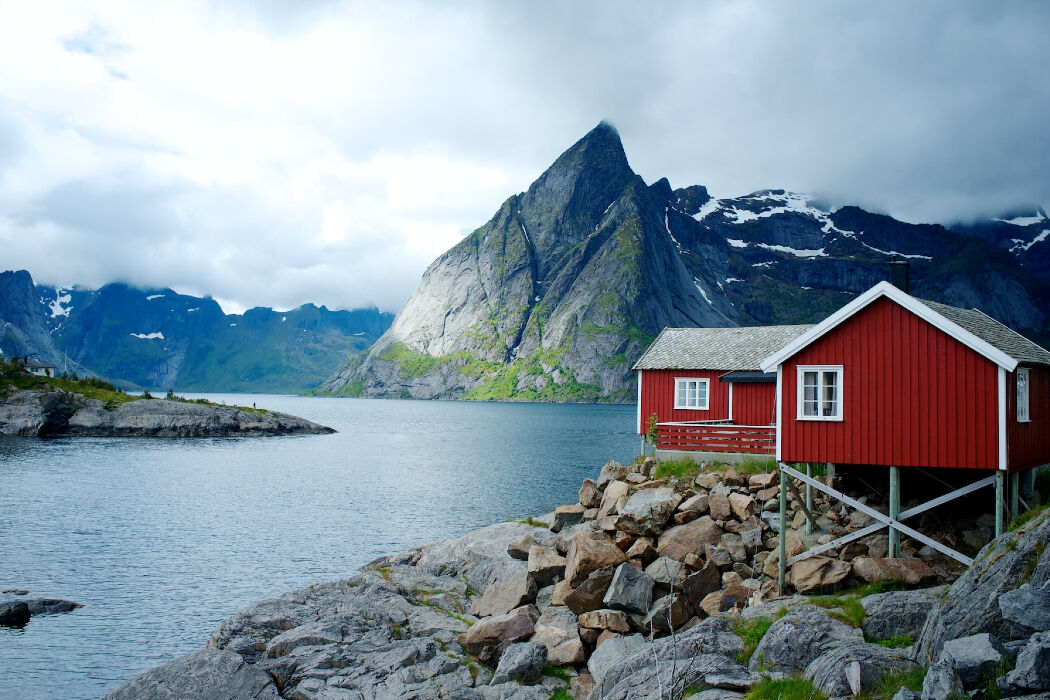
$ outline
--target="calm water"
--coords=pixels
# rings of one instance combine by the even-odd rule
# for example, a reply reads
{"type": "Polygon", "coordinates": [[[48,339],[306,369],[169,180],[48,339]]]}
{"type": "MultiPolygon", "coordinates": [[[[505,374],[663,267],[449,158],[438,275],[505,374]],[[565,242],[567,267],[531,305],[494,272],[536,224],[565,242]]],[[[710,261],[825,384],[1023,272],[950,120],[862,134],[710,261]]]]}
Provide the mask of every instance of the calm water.
{"type": "Polygon", "coordinates": [[[607,459],[629,460],[638,450],[638,438],[631,433],[635,407],[537,404],[494,404],[214,395],[210,398],[293,413],[338,429],[330,436],[179,440],[155,439],[0,439],[0,589],[25,588],[32,597],[73,598],[86,606],[68,614],[34,618],[23,631],[0,627],[0,696],[24,698],[99,697],[139,672],[203,646],[217,625],[246,605],[308,584],[345,577],[374,557],[463,533],[487,523],[543,513],[573,500],[582,478],[595,475],[607,459]]]}

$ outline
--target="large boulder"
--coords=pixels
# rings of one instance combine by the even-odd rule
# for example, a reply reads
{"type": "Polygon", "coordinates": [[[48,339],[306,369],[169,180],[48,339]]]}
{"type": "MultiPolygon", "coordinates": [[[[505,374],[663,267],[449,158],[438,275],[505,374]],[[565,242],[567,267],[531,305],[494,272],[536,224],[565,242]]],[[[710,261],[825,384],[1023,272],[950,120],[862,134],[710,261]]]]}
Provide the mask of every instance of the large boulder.
{"type": "Polygon", "coordinates": [[[1005,694],[1010,695],[1050,691],[1050,632],[1041,632],[1033,635],[1019,654],[1014,669],[999,680],[999,687],[1005,694]]]}
{"type": "Polygon", "coordinates": [[[749,666],[753,671],[764,670],[787,672],[802,672],[815,659],[826,651],[850,643],[861,643],[865,641],[861,631],[827,615],[823,609],[813,605],[803,605],[793,610],[772,624],[753,653],[749,666]]]}
{"type": "Polygon", "coordinates": [[[553,584],[555,580],[564,577],[566,565],[566,558],[561,556],[554,547],[547,547],[540,545],[535,545],[530,549],[527,564],[527,571],[534,579],[537,585],[543,587],[553,584]]]}
{"type": "Polygon", "coordinates": [[[563,607],[550,607],[536,620],[534,628],[535,633],[531,641],[543,644],[547,650],[547,661],[558,666],[582,663],[585,657],[585,649],[579,635],[579,628],[576,615],[563,607]]]}
{"type": "Polygon", "coordinates": [[[709,494],[708,504],[710,516],[715,520],[724,521],[730,518],[732,514],[732,508],[728,497],[725,493],[713,492],[709,494]]]}
{"type": "Polygon", "coordinates": [[[894,591],[864,597],[860,601],[866,612],[863,624],[863,631],[869,638],[879,640],[905,635],[913,639],[917,638],[929,612],[938,600],[936,596],[924,590],[894,591]]]}
{"type": "Polygon", "coordinates": [[[0,625],[12,627],[23,627],[29,622],[31,614],[28,604],[23,601],[8,601],[6,602],[0,602],[0,625]]]}
{"type": "Polygon", "coordinates": [[[228,698],[251,698],[255,700],[279,700],[280,696],[272,678],[267,672],[254,665],[246,663],[244,658],[238,654],[228,651],[210,648],[200,650],[178,658],[168,663],[139,675],[106,696],[106,700],[130,700],[142,698],[156,698],[160,700],[228,698]]]}
{"type": "Polygon", "coordinates": [[[620,499],[626,497],[630,489],[630,485],[626,482],[622,481],[613,481],[605,487],[596,517],[599,520],[617,512],[618,503],[620,499]]]}
{"type": "Polygon", "coordinates": [[[654,581],[644,572],[639,571],[629,564],[625,563],[618,566],[603,600],[606,607],[640,615],[646,614],[651,606],[654,581]]]}
{"type": "Polygon", "coordinates": [[[965,697],[963,686],[949,659],[941,658],[938,662],[930,666],[924,678],[921,696],[922,700],[949,700],[954,698],[965,697]]]}
{"type": "Polygon", "coordinates": [[[470,607],[470,613],[475,616],[482,617],[507,614],[515,608],[535,602],[538,588],[535,579],[527,572],[521,572],[505,582],[489,587],[480,598],[475,598],[470,607]]]}
{"type": "Polygon", "coordinates": [[[655,583],[664,585],[668,587],[679,587],[682,583],[688,574],[688,570],[682,562],[666,557],[660,557],[656,559],[645,569],[645,573],[653,579],[655,583]]]}
{"type": "Polygon", "coordinates": [[[705,545],[717,545],[723,533],[722,529],[708,516],[703,516],[688,523],[670,528],[659,537],[657,548],[657,555],[683,561],[688,554],[698,554],[704,551],[705,545]]]}
{"type": "MultiPolygon", "coordinates": [[[[735,658],[743,650],[743,643],[724,619],[709,618],[674,636],[646,642],[638,634],[634,643],[611,649],[603,655],[599,674],[587,663],[597,683],[590,697],[606,700],[633,700],[640,698],[680,697],[686,687],[706,686],[723,690],[736,691],[745,689],[754,682],[753,677],[735,658]],[[665,695],[659,695],[662,686],[665,695]]],[[[606,642],[595,651],[596,656],[610,642],[606,642]]]]}
{"type": "Polygon", "coordinates": [[[995,677],[1005,651],[998,639],[987,633],[982,633],[947,641],[943,646],[941,656],[950,662],[964,687],[972,689],[983,683],[990,677],[995,677]]]}
{"type": "Polygon", "coordinates": [[[654,536],[663,531],[665,525],[671,518],[683,498],[672,489],[664,487],[639,490],[629,498],[616,521],[616,529],[633,535],[654,536]]]}
{"type": "Polygon", "coordinates": [[[602,492],[598,487],[595,481],[589,478],[585,478],[578,493],[578,502],[585,508],[596,508],[600,506],[602,496],[602,492]]]}
{"type": "Polygon", "coordinates": [[[603,607],[603,599],[612,580],[616,567],[608,566],[590,573],[585,581],[565,596],[565,604],[571,611],[577,615],[603,607]]]}
{"type": "Polygon", "coordinates": [[[566,528],[579,524],[583,521],[584,513],[586,509],[579,504],[557,506],[554,512],[553,521],[549,529],[553,532],[559,532],[566,528]]]}
{"type": "Polygon", "coordinates": [[[796,591],[803,594],[818,593],[836,587],[848,577],[851,571],[849,563],[821,556],[812,556],[806,559],[793,563],[790,570],[789,581],[796,591]]]}
{"type": "Polygon", "coordinates": [[[733,514],[738,520],[743,521],[758,514],[761,508],[752,496],[740,493],[732,493],[727,497],[733,514]]]}
{"type": "Polygon", "coordinates": [[[831,697],[853,696],[849,676],[854,662],[859,668],[860,688],[862,692],[868,692],[875,688],[884,673],[913,670],[920,667],[903,650],[887,648],[881,645],[862,642],[854,642],[828,650],[809,663],[804,672],[805,678],[811,680],[816,688],[831,697]]]}
{"type": "Polygon", "coordinates": [[[699,608],[700,602],[709,594],[720,589],[721,585],[721,574],[717,565],[709,560],[700,570],[686,577],[682,584],[682,592],[694,608],[699,608]]]}
{"type": "Polygon", "coordinates": [[[629,470],[628,467],[614,460],[610,460],[602,468],[598,479],[596,485],[599,490],[607,490],[609,484],[614,481],[622,481],[626,476],[629,470]]]}
{"type": "Polygon", "coordinates": [[[490,683],[492,685],[515,681],[526,683],[535,683],[542,678],[544,666],[548,659],[547,648],[542,644],[530,642],[522,642],[509,644],[500,658],[499,663],[490,683]]]}
{"type": "Polygon", "coordinates": [[[626,560],[625,555],[608,536],[600,532],[580,534],[573,537],[566,556],[565,579],[571,587],[576,587],[586,580],[590,573],[608,566],[615,566],[626,560]]]}
{"type": "Polygon", "coordinates": [[[537,610],[531,605],[515,610],[505,615],[495,616],[481,619],[464,632],[459,633],[458,640],[461,646],[470,653],[478,654],[486,647],[504,647],[510,643],[528,640],[535,633],[535,623],[539,616],[537,610]]]}
{"type": "Polygon", "coordinates": [[[31,615],[48,615],[68,612],[84,606],[82,604],[74,601],[59,599],[36,598],[25,600],[31,615]]]}
{"type": "Polygon", "coordinates": [[[868,583],[895,581],[902,581],[910,586],[926,585],[935,582],[938,574],[927,564],[923,560],[915,558],[883,558],[857,557],[852,562],[853,573],[868,583]]]}
{"type": "Polygon", "coordinates": [[[612,638],[597,647],[587,662],[587,668],[598,687],[608,670],[616,665],[623,656],[636,649],[645,645],[645,640],[639,633],[634,635],[612,638]]]}
{"type": "Polygon", "coordinates": [[[986,631],[1000,639],[1011,639],[1011,623],[1003,617],[999,601],[1004,594],[1018,588],[1025,582],[1040,588],[1050,579],[1050,548],[1044,544],[1050,539],[1050,510],[1047,510],[1013,532],[1007,533],[987,544],[978,554],[973,565],[948,589],[931,612],[925,623],[917,643],[918,662],[930,663],[939,656],[945,641],[986,631]]]}
{"type": "Polygon", "coordinates": [[[1029,583],[1025,583],[1017,589],[1004,593],[999,599],[999,606],[1003,618],[1012,624],[1012,630],[1027,634],[1040,631],[1050,630],[1050,582],[1046,582],[1041,588],[1036,588],[1029,583]]]}
{"type": "Polygon", "coordinates": [[[507,556],[509,546],[529,535],[543,545],[551,536],[547,530],[519,522],[505,522],[485,527],[468,533],[460,538],[442,541],[416,551],[412,563],[426,573],[464,578],[475,590],[483,591],[490,586],[504,581],[527,568],[524,562],[507,556]]]}

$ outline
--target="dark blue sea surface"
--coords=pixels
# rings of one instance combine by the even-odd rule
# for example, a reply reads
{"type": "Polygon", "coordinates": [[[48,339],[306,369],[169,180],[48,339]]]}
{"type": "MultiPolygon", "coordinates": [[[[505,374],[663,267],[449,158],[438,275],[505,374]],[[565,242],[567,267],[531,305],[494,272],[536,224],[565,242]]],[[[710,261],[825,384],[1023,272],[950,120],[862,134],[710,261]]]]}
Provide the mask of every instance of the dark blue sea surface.
{"type": "Polygon", "coordinates": [[[583,477],[594,477],[607,459],[630,460],[639,450],[632,406],[390,401],[250,395],[208,395],[211,399],[293,413],[338,429],[335,435],[267,438],[193,439],[0,439],[0,589],[27,588],[31,596],[78,600],[84,607],[67,614],[36,617],[22,630],[0,627],[0,698],[99,698],[140,672],[203,646],[220,622],[253,602],[314,583],[346,577],[373,558],[464,533],[489,523],[541,514],[574,500],[583,477]]]}

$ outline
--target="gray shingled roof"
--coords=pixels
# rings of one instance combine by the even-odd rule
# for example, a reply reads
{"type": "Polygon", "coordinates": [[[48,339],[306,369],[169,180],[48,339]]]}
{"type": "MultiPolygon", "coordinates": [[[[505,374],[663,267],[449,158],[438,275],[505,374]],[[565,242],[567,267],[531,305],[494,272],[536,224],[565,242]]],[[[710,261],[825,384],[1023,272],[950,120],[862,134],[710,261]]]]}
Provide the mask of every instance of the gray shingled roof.
{"type": "Polygon", "coordinates": [[[675,369],[746,370],[759,370],[761,360],[776,351],[807,330],[811,325],[717,328],[665,328],[634,365],[635,370],[675,369]]]}
{"type": "Polygon", "coordinates": [[[1050,352],[1006,326],[976,309],[964,309],[922,299],[915,299],[947,319],[1021,363],[1045,364],[1050,365],[1050,352]]]}

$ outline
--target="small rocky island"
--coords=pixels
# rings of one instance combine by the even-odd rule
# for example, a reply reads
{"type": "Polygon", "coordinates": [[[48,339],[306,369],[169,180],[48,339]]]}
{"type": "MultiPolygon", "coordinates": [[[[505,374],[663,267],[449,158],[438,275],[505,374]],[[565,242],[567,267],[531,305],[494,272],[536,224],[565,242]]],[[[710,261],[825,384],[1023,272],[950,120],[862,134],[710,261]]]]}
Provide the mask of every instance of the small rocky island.
{"type": "Polygon", "coordinates": [[[292,415],[261,409],[220,405],[201,400],[187,400],[170,393],[167,399],[133,396],[117,390],[109,383],[93,379],[84,380],[31,376],[6,363],[0,365],[0,435],[31,437],[196,437],[263,436],[334,433],[333,429],[292,415]]]}
{"type": "MultiPolygon", "coordinates": [[[[577,502],[540,519],[500,523],[449,540],[374,561],[350,579],[316,585],[257,603],[221,624],[204,648],[140,675],[106,697],[112,700],[153,697],[306,698],[613,699],[841,698],[859,695],[886,700],[1013,697],[1050,698],[1050,509],[1032,513],[1029,520],[983,546],[970,569],[953,569],[905,540],[900,559],[885,557],[885,534],[791,566],[791,595],[775,591],[775,531],[787,526],[792,550],[809,543],[797,505],[783,525],[768,506],[778,496],[772,473],[741,474],[732,470],[662,477],[650,461],[627,466],[610,461],[596,480],[585,479],[577,502]]],[[[821,527],[832,531],[857,529],[833,502],[818,502],[821,527]]]]}

